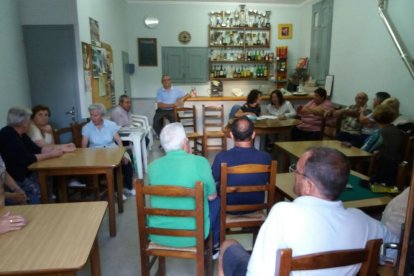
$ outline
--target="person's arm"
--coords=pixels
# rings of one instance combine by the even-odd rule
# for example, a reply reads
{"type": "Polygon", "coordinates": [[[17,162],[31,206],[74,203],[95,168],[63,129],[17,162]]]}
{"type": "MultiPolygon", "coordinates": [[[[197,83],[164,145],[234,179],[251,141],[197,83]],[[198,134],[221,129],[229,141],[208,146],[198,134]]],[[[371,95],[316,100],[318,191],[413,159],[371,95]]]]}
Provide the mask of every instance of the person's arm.
{"type": "Polygon", "coordinates": [[[60,149],[55,149],[49,150],[51,149],[42,148],[42,152],[38,154],[35,154],[37,161],[40,161],[49,159],[61,156],[65,153],[60,149]]]}
{"type": "Polygon", "coordinates": [[[25,192],[20,188],[12,177],[6,172],[5,173],[5,185],[13,192],[5,192],[5,198],[13,201],[19,204],[23,204],[27,202],[27,198],[25,192]]]}
{"type": "Polygon", "coordinates": [[[157,102],[157,107],[161,109],[172,108],[176,107],[177,105],[176,103],[170,104],[163,103],[161,102],[157,102]]]}
{"type": "Polygon", "coordinates": [[[285,105],[286,103],[287,110],[283,115],[287,117],[288,118],[293,118],[297,115],[296,111],[293,106],[290,102],[286,102],[285,105]]]}
{"type": "Polygon", "coordinates": [[[114,139],[117,145],[121,147],[123,146],[122,140],[119,134],[118,133],[117,131],[114,135],[114,139]]]}
{"type": "Polygon", "coordinates": [[[82,135],[82,139],[81,146],[82,148],[86,148],[88,147],[89,139],[87,136],[82,135]]]}

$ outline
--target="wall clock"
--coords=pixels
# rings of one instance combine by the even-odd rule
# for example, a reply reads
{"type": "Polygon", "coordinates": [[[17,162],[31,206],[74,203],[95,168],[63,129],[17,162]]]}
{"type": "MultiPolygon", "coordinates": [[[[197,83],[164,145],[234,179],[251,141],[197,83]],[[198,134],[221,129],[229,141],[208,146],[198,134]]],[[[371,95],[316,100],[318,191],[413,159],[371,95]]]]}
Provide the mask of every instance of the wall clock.
{"type": "Polygon", "coordinates": [[[183,31],[179,33],[178,38],[178,39],[181,43],[186,44],[190,42],[191,38],[191,34],[187,31],[183,31]]]}

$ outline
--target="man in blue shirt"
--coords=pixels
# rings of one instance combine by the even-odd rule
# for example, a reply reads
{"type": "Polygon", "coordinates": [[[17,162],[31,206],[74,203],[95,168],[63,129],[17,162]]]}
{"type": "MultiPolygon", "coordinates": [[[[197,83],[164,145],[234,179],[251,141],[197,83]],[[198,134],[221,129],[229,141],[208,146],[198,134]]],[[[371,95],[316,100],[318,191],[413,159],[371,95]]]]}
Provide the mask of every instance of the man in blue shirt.
{"type": "Polygon", "coordinates": [[[157,100],[156,98],[157,105],[157,109],[153,121],[153,128],[158,136],[158,138],[163,127],[163,118],[169,119],[169,122],[175,122],[175,117],[173,113],[173,108],[182,105],[191,95],[187,94],[181,89],[173,87],[170,76],[166,75],[162,75],[162,83],[163,87],[157,90],[157,100]]]}
{"type": "MultiPolygon", "coordinates": [[[[246,164],[262,164],[271,165],[271,157],[269,153],[257,150],[253,145],[255,135],[253,122],[246,117],[241,117],[233,121],[230,135],[233,140],[235,145],[232,149],[219,153],[214,160],[212,167],[213,176],[217,186],[217,191],[220,191],[220,186],[221,163],[227,163],[228,167],[246,164]]],[[[241,185],[250,185],[254,184],[261,185],[267,182],[269,178],[268,173],[258,173],[254,174],[228,175],[228,186],[241,185]]],[[[227,194],[227,204],[232,205],[247,204],[264,203],[264,192],[254,192],[250,193],[243,193],[227,194]]]]}

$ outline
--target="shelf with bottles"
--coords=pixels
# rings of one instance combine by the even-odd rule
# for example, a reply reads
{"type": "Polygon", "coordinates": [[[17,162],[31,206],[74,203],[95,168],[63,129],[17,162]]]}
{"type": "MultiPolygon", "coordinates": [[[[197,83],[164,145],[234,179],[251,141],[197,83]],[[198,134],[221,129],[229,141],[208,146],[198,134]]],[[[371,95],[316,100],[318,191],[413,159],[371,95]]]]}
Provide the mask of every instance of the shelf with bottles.
{"type": "Polygon", "coordinates": [[[228,47],[239,48],[269,48],[271,39],[271,28],[261,27],[213,27],[209,26],[209,32],[208,43],[209,47],[213,47],[224,48],[228,47]]]}
{"type": "Polygon", "coordinates": [[[288,78],[288,47],[286,46],[278,46],[280,47],[276,47],[275,69],[275,80],[277,88],[281,88],[285,86],[287,82],[288,78]]]}
{"type": "Polygon", "coordinates": [[[224,63],[210,64],[210,74],[209,79],[211,80],[215,79],[220,80],[268,80],[269,76],[269,63],[260,63],[262,64],[252,63],[248,64],[244,63],[234,64],[224,63]]]}
{"type": "Polygon", "coordinates": [[[211,63],[215,62],[230,63],[272,63],[274,58],[274,53],[270,51],[261,50],[255,49],[257,50],[227,50],[219,49],[221,50],[214,49],[210,49],[209,59],[211,63]]]}

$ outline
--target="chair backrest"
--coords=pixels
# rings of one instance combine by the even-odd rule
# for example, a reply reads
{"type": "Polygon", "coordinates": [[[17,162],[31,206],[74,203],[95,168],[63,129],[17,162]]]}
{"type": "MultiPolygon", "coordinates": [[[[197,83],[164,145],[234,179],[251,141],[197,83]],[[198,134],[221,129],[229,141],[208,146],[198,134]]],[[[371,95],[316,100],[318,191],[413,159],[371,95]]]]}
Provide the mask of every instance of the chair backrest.
{"type": "MultiPolygon", "coordinates": [[[[136,198],[141,255],[141,267],[148,267],[144,263],[143,256],[149,255],[160,256],[168,256],[172,257],[197,259],[198,271],[203,271],[204,267],[204,209],[203,182],[196,182],[194,189],[176,186],[162,185],[144,185],[142,180],[137,179],[135,183],[135,187],[137,194],[136,198]],[[167,247],[148,249],[150,242],[148,238],[150,234],[157,235],[164,235],[177,237],[194,237],[196,240],[196,252],[182,251],[175,247],[170,250],[167,247]],[[146,204],[146,196],[177,197],[189,197],[194,198],[195,204],[195,210],[164,209],[146,204]],[[147,222],[149,216],[182,217],[194,217],[196,224],[195,230],[150,227],[147,222]]],[[[148,273],[141,273],[145,275],[148,273]]]]}
{"type": "Polygon", "coordinates": [[[71,124],[72,131],[72,135],[73,143],[77,146],[75,147],[80,148],[82,143],[82,130],[83,126],[89,122],[89,120],[87,120],[79,124],[76,122],[75,122],[71,124]]]}
{"type": "Polygon", "coordinates": [[[279,276],[288,276],[292,271],[305,270],[312,270],[339,267],[362,263],[359,274],[361,276],[365,276],[376,275],[379,257],[380,247],[382,243],[382,239],[368,240],[365,248],[361,249],[340,250],[324,252],[292,257],[292,249],[289,248],[285,249],[279,249],[277,253],[276,267],[276,271],[279,271],[279,276]]]}
{"type": "Polygon", "coordinates": [[[194,105],[191,107],[174,107],[174,112],[175,120],[176,122],[180,122],[184,127],[187,133],[188,132],[197,132],[197,120],[195,107],[194,105]]]}
{"type": "Polygon", "coordinates": [[[268,213],[274,204],[275,196],[276,175],[277,167],[277,161],[272,159],[271,165],[257,164],[247,164],[229,167],[224,163],[221,164],[221,181],[220,185],[221,207],[221,212],[224,216],[228,212],[258,211],[258,210],[266,209],[268,213]],[[267,192],[267,198],[264,203],[237,205],[226,205],[227,193],[250,192],[261,192],[259,191],[267,192]],[[259,185],[250,183],[243,183],[243,185],[233,186],[228,186],[228,176],[232,174],[255,174],[258,173],[268,173],[269,175],[267,182],[259,185]]]}
{"type": "Polygon", "coordinates": [[[322,139],[335,139],[336,133],[338,133],[340,130],[342,119],[342,115],[341,115],[337,117],[325,117],[325,115],[322,119],[321,128],[321,135],[322,139]]]}
{"type": "Polygon", "coordinates": [[[66,136],[70,134],[69,142],[73,140],[72,133],[72,127],[65,127],[63,128],[57,129],[53,129],[53,133],[54,143],[56,144],[60,144],[64,142],[63,140],[66,137],[63,137],[63,139],[61,139],[61,136],[66,136]]]}
{"type": "Polygon", "coordinates": [[[224,127],[224,107],[223,105],[217,106],[208,106],[202,105],[203,127],[203,132],[207,131],[211,129],[216,130],[222,130],[224,127]]]}

